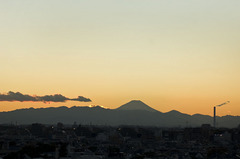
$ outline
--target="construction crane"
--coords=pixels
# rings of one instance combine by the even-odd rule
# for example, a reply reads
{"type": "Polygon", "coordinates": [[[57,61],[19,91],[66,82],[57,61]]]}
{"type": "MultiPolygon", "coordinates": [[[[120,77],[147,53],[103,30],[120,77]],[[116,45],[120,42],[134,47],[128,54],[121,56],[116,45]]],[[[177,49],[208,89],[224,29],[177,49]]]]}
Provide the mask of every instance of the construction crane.
{"type": "Polygon", "coordinates": [[[230,101],[226,101],[228,102],[225,102],[219,105],[214,106],[214,111],[213,109],[214,113],[213,115],[214,115],[213,121],[213,125],[215,129],[216,127],[216,107],[220,107],[229,103],[230,103],[230,101]]]}

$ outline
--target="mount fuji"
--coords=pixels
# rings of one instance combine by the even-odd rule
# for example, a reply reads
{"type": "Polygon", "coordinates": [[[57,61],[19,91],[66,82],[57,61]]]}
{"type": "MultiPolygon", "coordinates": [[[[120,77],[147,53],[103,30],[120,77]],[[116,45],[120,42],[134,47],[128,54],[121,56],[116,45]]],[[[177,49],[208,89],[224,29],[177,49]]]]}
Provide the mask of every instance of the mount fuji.
{"type": "Polygon", "coordinates": [[[133,100],[117,108],[116,110],[140,110],[152,112],[158,112],[158,111],[152,108],[141,101],[139,100],[133,100]]]}

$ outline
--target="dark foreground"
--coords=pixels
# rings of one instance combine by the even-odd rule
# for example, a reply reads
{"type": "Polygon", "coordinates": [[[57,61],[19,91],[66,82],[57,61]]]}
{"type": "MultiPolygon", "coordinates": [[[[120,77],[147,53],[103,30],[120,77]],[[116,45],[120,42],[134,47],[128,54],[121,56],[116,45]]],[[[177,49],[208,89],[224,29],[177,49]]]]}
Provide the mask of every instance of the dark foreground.
{"type": "Polygon", "coordinates": [[[64,125],[61,122],[56,125],[44,125],[37,123],[29,125],[0,125],[0,158],[9,159],[111,159],[150,159],[198,159],[205,158],[212,159],[216,158],[221,159],[234,159],[240,158],[240,127],[232,129],[222,128],[213,128],[208,125],[202,125],[202,127],[192,128],[166,128],[152,127],[130,126],[123,126],[115,127],[103,126],[81,125],[74,124],[70,126],[64,125]]]}

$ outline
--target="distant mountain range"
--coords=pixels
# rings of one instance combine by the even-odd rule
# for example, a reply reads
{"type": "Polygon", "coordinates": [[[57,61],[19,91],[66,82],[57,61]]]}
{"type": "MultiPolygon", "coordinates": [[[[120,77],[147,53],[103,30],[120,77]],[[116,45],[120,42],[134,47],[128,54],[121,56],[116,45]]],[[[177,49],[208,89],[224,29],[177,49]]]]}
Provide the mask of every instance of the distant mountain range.
{"type": "MultiPolygon", "coordinates": [[[[64,106],[55,108],[52,107],[48,108],[40,108],[36,109],[32,108],[26,109],[22,109],[6,112],[0,112],[0,124],[7,124],[16,122],[20,124],[29,124],[39,122],[37,123],[50,124],[56,124],[57,122],[61,122],[65,124],[73,124],[75,121],[79,124],[107,125],[135,125],[148,126],[171,127],[193,127],[200,126],[203,124],[213,124],[213,117],[206,115],[196,114],[192,115],[184,114],[175,110],[165,113],[160,112],[154,109],[142,102],[138,100],[134,100],[123,105],[116,109],[106,109],[99,106],[91,107],[80,107],[75,106],[70,108],[64,106]]],[[[236,127],[240,124],[240,116],[231,116],[226,116],[216,118],[218,127],[227,127],[231,128],[236,127]]]]}

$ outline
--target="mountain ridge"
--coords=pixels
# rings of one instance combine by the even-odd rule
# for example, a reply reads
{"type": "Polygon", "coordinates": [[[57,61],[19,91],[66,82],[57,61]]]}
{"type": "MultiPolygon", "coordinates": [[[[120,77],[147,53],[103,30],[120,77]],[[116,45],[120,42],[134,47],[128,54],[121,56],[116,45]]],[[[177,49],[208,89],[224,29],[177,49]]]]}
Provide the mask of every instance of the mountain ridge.
{"type": "MultiPolygon", "coordinates": [[[[108,125],[139,125],[148,126],[171,127],[185,127],[188,125],[195,127],[204,124],[208,124],[212,125],[213,121],[213,117],[206,115],[197,114],[191,115],[185,114],[175,110],[168,112],[164,113],[157,111],[152,112],[144,109],[130,109],[125,110],[117,109],[107,109],[100,106],[91,107],[85,106],[73,106],[69,108],[65,106],[59,106],[61,107],[38,108],[19,109],[17,110],[6,112],[0,112],[0,124],[5,124],[15,122],[22,124],[29,124],[38,122],[45,124],[53,124],[59,122],[70,124],[74,123],[75,121],[81,124],[85,124],[108,125]]],[[[240,124],[240,116],[225,116],[221,117],[217,116],[217,125],[220,127],[227,127],[231,128],[236,127],[240,124]]]]}

